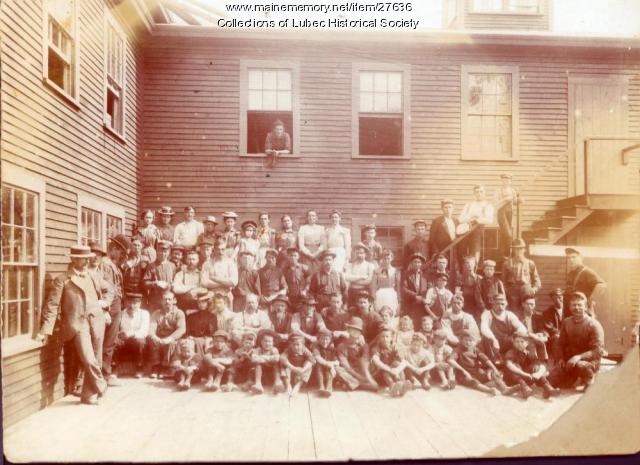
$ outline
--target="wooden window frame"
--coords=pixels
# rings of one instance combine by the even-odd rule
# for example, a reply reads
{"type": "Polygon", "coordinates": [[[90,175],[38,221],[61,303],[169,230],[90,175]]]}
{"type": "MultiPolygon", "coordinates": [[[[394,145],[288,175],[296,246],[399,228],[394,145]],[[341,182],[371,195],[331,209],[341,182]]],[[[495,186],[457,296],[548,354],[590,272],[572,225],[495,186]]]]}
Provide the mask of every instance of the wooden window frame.
{"type": "Polygon", "coordinates": [[[45,240],[46,236],[45,227],[46,203],[46,182],[43,177],[2,160],[1,166],[3,179],[6,184],[16,188],[30,191],[38,196],[38,207],[35,213],[35,221],[36,235],[38,242],[36,251],[38,255],[36,279],[34,293],[34,310],[32,334],[21,335],[2,340],[2,360],[14,355],[42,347],[41,343],[35,341],[33,337],[39,329],[40,315],[44,294],[43,290],[45,279],[45,255],[46,251],[45,240]]]}
{"type": "Polygon", "coordinates": [[[80,34],[78,8],[78,4],[81,0],[73,0],[73,28],[71,40],[73,45],[73,51],[70,58],[74,93],[68,92],[50,79],[48,71],[49,63],[48,52],[51,47],[57,55],[62,55],[60,51],[57,51],[55,45],[50,43],[49,18],[48,4],[47,0],[43,0],[42,5],[43,34],[42,49],[43,59],[42,80],[45,85],[69,104],[76,110],[80,110],[80,34]]]}
{"type": "Polygon", "coordinates": [[[107,215],[116,217],[122,220],[123,231],[125,227],[125,212],[124,208],[118,205],[79,191],[77,199],[77,243],[81,244],[82,238],[82,209],[85,208],[100,212],[100,223],[101,227],[100,236],[100,244],[105,250],[108,244],[107,235],[107,215]]]}
{"type": "MultiPolygon", "coordinates": [[[[402,228],[403,235],[401,251],[404,249],[404,245],[413,238],[412,231],[413,231],[412,220],[407,218],[379,216],[374,218],[368,217],[353,217],[351,223],[351,236],[354,244],[360,241],[362,227],[370,224],[374,224],[378,227],[393,228],[402,228]]],[[[394,260],[398,260],[401,258],[395,255],[394,260]]]]}
{"type": "Polygon", "coordinates": [[[122,143],[126,144],[126,98],[127,68],[127,36],[119,23],[106,5],[105,6],[104,35],[103,39],[104,49],[104,61],[103,80],[104,96],[103,119],[103,126],[106,132],[122,143]],[[108,68],[109,58],[109,29],[111,26],[114,30],[117,38],[122,41],[122,55],[120,58],[120,67],[122,71],[121,81],[119,84],[114,77],[109,76],[108,68]],[[119,91],[120,109],[120,120],[121,132],[118,131],[108,123],[108,115],[107,110],[109,89],[115,93],[119,91]],[[115,82],[115,86],[110,85],[110,79],[115,82]]]}
{"type": "Polygon", "coordinates": [[[489,161],[518,162],[519,156],[519,66],[489,65],[461,65],[461,159],[472,161],[489,161]],[[468,140],[468,112],[469,74],[480,73],[511,74],[511,84],[512,99],[511,104],[512,114],[511,112],[512,124],[511,157],[485,156],[476,156],[470,155],[472,148],[468,140]]]}
{"type": "Polygon", "coordinates": [[[510,11],[508,8],[509,2],[512,0],[501,0],[501,9],[495,11],[483,10],[479,10],[475,9],[474,0],[466,0],[469,1],[469,13],[476,15],[495,15],[518,16],[542,16],[546,14],[546,0],[538,0],[538,12],[524,12],[510,11]]]}
{"type": "Polygon", "coordinates": [[[291,70],[292,74],[292,129],[293,135],[291,143],[292,153],[283,155],[278,158],[300,158],[300,142],[301,138],[300,129],[300,64],[296,61],[250,60],[240,60],[240,85],[239,116],[240,130],[239,153],[241,157],[254,157],[263,158],[267,156],[265,153],[247,153],[247,141],[248,83],[248,72],[250,68],[277,69],[284,69],[291,70]]]}
{"type": "Polygon", "coordinates": [[[390,160],[411,160],[411,90],[410,86],[411,82],[411,64],[382,63],[373,62],[369,63],[352,63],[352,159],[359,159],[390,160]],[[400,156],[384,155],[359,155],[359,136],[360,94],[360,71],[386,72],[402,72],[402,113],[403,123],[402,127],[403,133],[403,154],[400,156]]]}

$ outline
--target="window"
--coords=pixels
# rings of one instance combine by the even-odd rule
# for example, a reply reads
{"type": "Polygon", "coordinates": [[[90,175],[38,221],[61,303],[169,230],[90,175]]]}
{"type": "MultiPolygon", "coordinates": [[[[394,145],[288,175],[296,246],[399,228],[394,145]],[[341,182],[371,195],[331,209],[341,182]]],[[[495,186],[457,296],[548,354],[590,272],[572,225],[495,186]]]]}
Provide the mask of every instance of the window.
{"type": "Polygon", "coordinates": [[[107,11],[105,16],[105,103],[104,124],[106,128],[121,138],[124,138],[124,106],[126,71],[126,36],[112,15],[107,11]]]}
{"type": "Polygon", "coordinates": [[[78,96],[78,54],[77,31],[77,9],[76,0],[44,0],[44,54],[43,58],[44,68],[44,81],[55,90],[76,104],[78,96]]]}
{"type": "Polygon", "coordinates": [[[410,154],[409,105],[409,65],[364,65],[354,64],[353,73],[354,86],[353,91],[353,157],[390,158],[409,158],[410,154]]]}
{"type": "Polygon", "coordinates": [[[102,248],[106,248],[109,239],[119,234],[123,233],[123,227],[125,215],[124,209],[110,202],[90,196],[86,194],[79,194],[78,198],[79,220],[78,230],[79,232],[79,243],[85,245],[91,240],[96,241],[102,248]]]}
{"type": "Polygon", "coordinates": [[[3,179],[10,179],[12,182],[2,182],[1,189],[2,213],[1,217],[2,249],[1,253],[2,265],[2,314],[0,323],[2,343],[2,356],[6,357],[20,351],[34,348],[38,346],[32,339],[37,327],[41,302],[40,291],[44,276],[44,229],[41,223],[44,213],[45,182],[40,178],[28,172],[7,163],[2,163],[3,179]]]}
{"type": "Polygon", "coordinates": [[[540,0],[473,0],[473,13],[500,13],[523,14],[537,14],[541,13],[541,9],[540,0]]]}
{"type": "Polygon", "coordinates": [[[466,66],[462,65],[462,159],[499,160],[512,160],[517,158],[518,138],[518,106],[519,76],[517,67],[485,66],[466,66]]]}
{"type": "Polygon", "coordinates": [[[267,136],[273,129],[275,121],[283,122],[285,134],[278,144],[283,150],[286,146],[287,136],[290,147],[290,155],[299,155],[299,124],[298,103],[299,87],[298,82],[299,66],[294,63],[271,62],[261,61],[242,61],[241,66],[241,98],[240,105],[241,139],[240,150],[242,155],[253,155],[264,156],[267,136]]]}
{"type": "MultiPolygon", "coordinates": [[[[402,260],[402,256],[404,243],[404,232],[405,228],[402,226],[376,226],[376,240],[382,245],[383,249],[388,249],[393,252],[395,260],[402,260]]],[[[361,242],[366,240],[366,231],[364,225],[360,227],[361,242]]]]}

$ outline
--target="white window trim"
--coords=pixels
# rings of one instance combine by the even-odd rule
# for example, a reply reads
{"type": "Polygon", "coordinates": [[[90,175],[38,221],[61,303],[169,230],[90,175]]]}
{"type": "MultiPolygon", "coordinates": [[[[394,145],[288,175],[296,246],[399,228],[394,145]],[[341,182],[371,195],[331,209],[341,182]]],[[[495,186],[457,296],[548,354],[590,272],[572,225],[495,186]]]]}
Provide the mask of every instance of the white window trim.
{"type": "MultiPolygon", "coordinates": [[[[413,230],[412,220],[410,218],[396,217],[377,216],[375,217],[353,217],[351,223],[351,233],[352,241],[354,244],[360,241],[361,228],[370,224],[374,224],[378,227],[382,227],[393,228],[397,227],[403,229],[403,240],[402,247],[413,238],[412,232],[413,230]]],[[[393,260],[400,259],[396,255],[393,260]]]]}
{"type": "Polygon", "coordinates": [[[105,12],[104,30],[103,39],[104,51],[103,58],[104,62],[103,79],[103,93],[104,97],[103,108],[103,126],[106,131],[120,142],[126,143],[126,106],[127,60],[127,36],[122,27],[110,10],[106,4],[104,8],[105,12]],[[121,91],[122,113],[122,134],[116,131],[107,124],[107,112],[108,78],[107,74],[108,62],[108,28],[109,24],[113,27],[117,34],[123,42],[122,73],[121,91]]]}
{"type": "Polygon", "coordinates": [[[34,302],[34,334],[30,335],[21,335],[2,341],[2,359],[24,352],[40,348],[42,344],[33,340],[33,335],[39,330],[40,314],[44,297],[45,267],[45,257],[46,249],[45,242],[46,234],[45,230],[46,198],[46,182],[44,178],[18,166],[2,161],[1,166],[3,180],[8,184],[37,193],[38,197],[38,210],[35,222],[38,240],[38,272],[36,285],[37,289],[38,300],[34,302]]]}
{"type": "Polygon", "coordinates": [[[245,157],[266,157],[266,153],[250,154],[247,153],[247,133],[248,89],[248,72],[249,68],[266,68],[289,69],[292,71],[292,126],[293,135],[292,140],[292,154],[281,155],[280,158],[300,158],[300,142],[301,138],[300,129],[300,62],[291,61],[240,60],[240,100],[239,104],[240,108],[240,141],[239,146],[240,156],[245,157]]]}
{"type": "Polygon", "coordinates": [[[519,66],[479,65],[461,65],[461,159],[472,161],[491,161],[518,162],[519,156],[519,66]],[[511,157],[483,156],[473,156],[469,154],[472,150],[471,144],[468,141],[468,121],[467,117],[468,109],[468,102],[469,82],[468,75],[471,73],[494,73],[511,74],[512,78],[512,115],[512,139],[511,144],[512,150],[511,157]]]}
{"type": "Polygon", "coordinates": [[[48,77],[48,54],[49,40],[48,19],[49,13],[47,7],[47,0],[42,0],[42,15],[43,27],[42,46],[43,60],[42,79],[45,85],[61,97],[68,103],[78,111],[80,107],[80,34],[78,10],[78,4],[81,0],[74,0],[73,5],[73,37],[74,41],[73,54],[74,71],[73,74],[75,95],[71,95],[61,88],[48,77]]]}
{"type": "Polygon", "coordinates": [[[506,8],[509,0],[502,0],[501,10],[496,11],[482,10],[476,10],[474,7],[474,0],[468,0],[470,5],[469,9],[469,13],[476,15],[494,15],[517,16],[541,16],[545,15],[547,9],[546,6],[546,0],[539,0],[539,12],[522,12],[510,11],[506,8]]]}
{"type": "Polygon", "coordinates": [[[370,63],[352,63],[352,158],[365,159],[388,160],[406,160],[411,159],[411,91],[410,85],[411,81],[411,65],[407,64],[379,63],[374,62],[370,63]],[[403,121],[403,152],[402,156],[377,155],[359,155],[359,125],[360,103],[360,91],[359,87],[361,71],[398,71],[403,73],[402,84],[402,103],[403,107],[402,111],[403,121]]]}
{"type": "Polygon", "coordinates": [[[100,242],[106,249],[107,245],[107,215],[113,216],[122,219],[123,230],[125,225],[125,212],[124,208],[118,205],[83,192],[78,192],[77,197],[77,243],[81,243],[82,221],[82,208],[92,209],[101,213],[101,233],[100,242]]]}

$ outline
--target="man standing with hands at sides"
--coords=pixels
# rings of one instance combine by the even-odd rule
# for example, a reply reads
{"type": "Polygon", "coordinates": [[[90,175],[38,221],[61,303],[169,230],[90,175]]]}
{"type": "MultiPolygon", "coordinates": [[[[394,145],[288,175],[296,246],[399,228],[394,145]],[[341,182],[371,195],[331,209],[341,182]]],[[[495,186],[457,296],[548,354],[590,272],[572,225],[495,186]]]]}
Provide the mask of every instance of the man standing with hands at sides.
{"type": "Polygon", "coordinates": [[[512,224],[514,203],[518,202],[518,192],[511,186],[512,176],[510,173],[503,173],[500,177],[502,185],[495,193],[494,202],[496,211],[497,221],[500,233],[500,241],[499,239],[500,248],[504,257],[509,256],[509,246],[513,240],[513,229],[512,224]]]}
{"type": "Polygon", "coordinates": [[[238,270],[234,259],[229,259],[225,253],[225,240],[223,236],[218,236],[215,241],[215,245],[212,259],[205,263],[202,267],[200,278],[200,286],[207,288],[215,293],[226,295],[229,305],[233,305],[233,296],[231,292],[234,287],[238,285],[238,270]]]}
{"type": "Polygon", "coordinates": [[[45,344],[52,333],[59,313],[61,318],[61,335],[63,342],[73,344],[85,374],[81,395],[81,403],[96,404],[108,387],[101,370],[102,349],[105,326],[105,314],[109,309],[114,293],[112,286],[106,281],[93,274],[88,272],[88,262],[93,256],[88,246],[77,245],[70,248],[71,265],[66,272],[56,278],[43,309],[41,329],[35,339],[45,344]]]}
{"type": "Polygon", "coordinates": [[[234,261],[235,262],[239,248],[239,242],[241,234],[239,230],[236,229],[236,225],[238,216],[234,211],[225,211],[222,216],[225,228],[222,234],[225,244],[224,252],[226,257],[234,261]]]}
{"type": "Polygon", "coordinates": [[[485,188],[481,185],[475,185],[473,190],[475,199],[464,206],[462,211],[459,216],[459,230],[463,223],[469,226],[462,228],[463,231],[472,228],[477,225],[479,226],[465,240],[466,250],[463,256],[472,255],[475,257],[475,263],[479,264],[482,244],[482,240],[483,226],[494,223],[494,208],[492,204],[485,199],[485,188]]]}
{"type": "Polygon", "coordinates": [[[602,301],[607,287],[605,281],[593,270],[583,264],[583,255],[576,249],[568,246],[565,250],[568,271],[566,279],[565,298],[564,303],[565,308],[569,308],[570,299],[574,292],[582,292],[587,298],[589,304],[587,310],[591,316],[596,317],[595,311],[598,303],[602,301]]]}
{"type": "Polygon", "coordinates": [[[432,220],[429,236],[429,250],[434,257],[455,240],[456,236],[456,228],[458,224],[457,220],[453,218],[453,201],[449,199],[445,199],[441,201],[442,214],[432,220]]]}
{"type": "Polygon", "coordinates": [[[149,303],[148,308],[152,311],[159,308],[163,292],[171,287],[176,271],[176,266],[169,258],[171,247],[171,243],[167,241],[162,240],[157,243],[158,254],[156,262],[147,267],[143,280],[143,288],[149,293],[148,296],[149,303]]]}
{"type": "MultiPolygon", "coordinates": [[[[412,260],[411,258],[416,254],[419,254],[427,260],[430,255],[429,241],[427,237],[427,224],[425,220],[418,220],[413,223],[415,237],[404,246],[404,252],[403,256],[405,261],[404,268],[406,269],[412,260]]],[[[426,261],[421,265],[425,268],[426,261]]]]}
{"type": "Polygon", "coordinates": [[[511,257],[504,261],[502,271],[502,280],[505,285],[506,293],[510,310],[514,312],[518,312],[524,299],[535,295],[541,286],[541,281],[535,263],[531,260],[525,257],[525,242],[521,239],[515,239],[512,244],[511,249],[512,253],[511,257]]]}
{"type": "Polygon", "coordinates": [[[414,323],[414,328],[420,328],[421,318],[427,314],[426,305],[426,297],[428,289],[427,279],[422,269],[427,260],[422,254],[413,254],[409,259],[409,265],[403,277],[401,286],[403,298],[402,314],[410,316],[414,323]]]}
{"type": "Polygon", "coordinates": [[[173,241],[175,245],[181,245],[187,249],[191,249],[195,247],[197,243],[199,235],[204,232],[204,228],[203,224],[195,219],[196,212],[193,206],[187,206],[184,210],[184,214],[185,220],[177,225],[175,228],[173,241]]]}

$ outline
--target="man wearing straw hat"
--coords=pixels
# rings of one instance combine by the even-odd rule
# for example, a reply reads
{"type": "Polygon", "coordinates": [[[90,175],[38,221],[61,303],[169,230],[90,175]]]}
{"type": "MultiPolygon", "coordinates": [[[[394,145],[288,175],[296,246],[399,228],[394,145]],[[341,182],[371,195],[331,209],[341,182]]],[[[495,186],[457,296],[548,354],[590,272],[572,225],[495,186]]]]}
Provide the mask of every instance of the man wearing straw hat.
{"type": "Polygon", "coordinates": [[[113,288],[108,282],[88,271],[88,261],[95,256],[88,246],[77,245],[70,248],[71,265],[66,272],[56,278],[43,310],[41,329],[35,340],[45,343],[53,331],[58,315],[61,315],[61,334],[62,340],[73,344],[85,374],[81,395],[81,403],[96,404],[108,387],[101,370],[102,349],[105,326],[105,315],[113,298],[113,288]]]}

